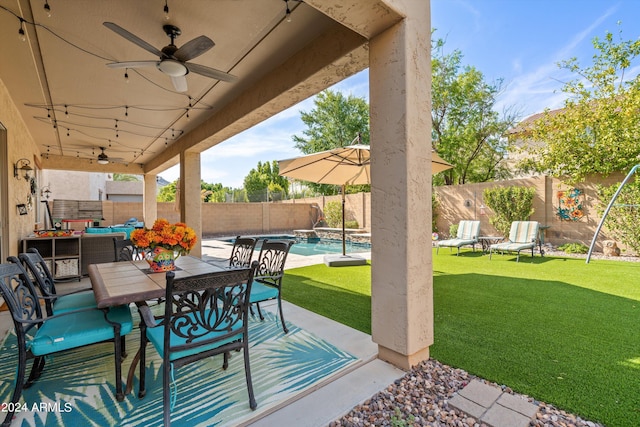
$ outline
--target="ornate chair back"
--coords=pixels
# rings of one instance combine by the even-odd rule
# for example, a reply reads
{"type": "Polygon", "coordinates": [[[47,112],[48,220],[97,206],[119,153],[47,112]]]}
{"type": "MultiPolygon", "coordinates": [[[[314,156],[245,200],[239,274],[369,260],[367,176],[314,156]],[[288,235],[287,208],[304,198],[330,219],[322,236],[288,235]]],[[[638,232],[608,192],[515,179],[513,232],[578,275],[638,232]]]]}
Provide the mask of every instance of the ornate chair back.
{"type": "Polygon", "coordinates": [[[255,260],[250,268],[233,269],[176,279],[174,272],[167,272],[166,277],[166,302],[164,315],[158,324],[147,305],[141,306],[140,310],[143,321],[141,325],[141,344],[140,387],[139,396],[145,396],[145,364],[146,344],[150,341],[163,359],[164,426],[168,426],[170,422],[171,401],[175,402],[176,398],[170,399],[170,383],[174,375],[173,370],[192,362],[218,354],[224,354],[223,370],[228,367],[229,351],[243,349],[245,371],[250,407],[255,410],[256,404],[252,384],[249,360],[248,329],[248,313],[249,297],[253,276],[257,264],[255,260]]]}
{"type": "Polygon", "coordinates": [[[237,236],[234,243],[229,261],[229,267],[233,268],[244,267],[250,267],[253,255],[257,242],[257,238],[237,236]]]}

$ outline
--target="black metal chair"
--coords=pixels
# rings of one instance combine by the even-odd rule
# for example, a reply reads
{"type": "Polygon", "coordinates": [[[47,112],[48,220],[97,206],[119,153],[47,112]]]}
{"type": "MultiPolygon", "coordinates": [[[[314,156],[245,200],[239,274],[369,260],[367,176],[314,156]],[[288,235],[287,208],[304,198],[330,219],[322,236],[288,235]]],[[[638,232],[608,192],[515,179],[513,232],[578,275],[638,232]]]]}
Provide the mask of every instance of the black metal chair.
{"type": "Polygon", "coordinates": [[[44,259],[36,248],[29,248],[27,252],[19,254],[19,258],[24,264],[38,286],[42,297],[45,301],[47,315],[57,314],[66,311],[76,310],[82,308],[96,308],[96,301],[92,289],[84,289],[63,295],[58,295],[56,291],[55,280],[44,259]]]}
{"type": "Polygon", "coordinates": [[[141,319],[140,328],[141,332],[139,398],[145,397],[145,359],[147,342],[151,342],[154,347],[163,360],[163,405],[164,425],[169,426],[172,406],[170,396],[170,383],[177,368],[198,360],[223,353],[223,370],[228,368],[229,351],[243,349],[245,373],[250,409],[255,409],[257,405],[254,397],[250,369],[248,338],[248,298],[257,261],[249,268],[240,268],[176,279],[173,272],[166,273],[166,302],[163,316],[154,317],[150,308],[144,302],[139,305],[141,319]]]}
{"type": "Polygon", "coordinates": [[[258,266],[254,276],[254,282],[252,286],[250,298],[250,303],[256,305],[260,319],[264,322],[264,317],[260,308],[260,302],[277,299],[278,309],[284,333],[288,333],[283,314],[281,297],[282,279],[284,276],[284,269],[287,256],[294,241],[290,240],[264,240],[262,244],[258,260],[258,266]]]}
{"type": "Polygon", "coordinates": [[[236,236],[229,260],[229,267],[232,268],[243,267],[241,268],[250,267],[252,259],[258,238],[236,236]]]}
{"type": "Polygon", "coordinates": [[[113,239],[115,255],[115,262],[126,261],[130,261],[143,259],[140,252],[137,247],[135,247],[130,239],[118,239],[114,237],[113,239]]]}
{"type": "MultiPolygon", "coordinates": [[[[23,389],[31,386],[36,379],[40,377],[45,365],[45,356],[62,351],[107,341],[113,341],[115,349],[115,365],[116,397],[120,402],[124,399],[121,374],[121,361],[125,355],[121,348],[121,337],[131,332],[133,326],[130,310],[125,306],[108,310],[102,310],[95,308],[86,308],[74,311],[67,311],[47,317],[43,315],[36,290],[25,269],[16,257],[9,257],[10,263],[0,265],[0,293],[7,305],[13,320],[17,342],[18,362],[14,389],[8,409],[14,408],[20,399],[23,389]],[[25,383],[27,364],[28,359],[34,359],[29,376],[25,383]]],[[[10,426],[14,411],[8,411],[2,426],[10,426]]]]}

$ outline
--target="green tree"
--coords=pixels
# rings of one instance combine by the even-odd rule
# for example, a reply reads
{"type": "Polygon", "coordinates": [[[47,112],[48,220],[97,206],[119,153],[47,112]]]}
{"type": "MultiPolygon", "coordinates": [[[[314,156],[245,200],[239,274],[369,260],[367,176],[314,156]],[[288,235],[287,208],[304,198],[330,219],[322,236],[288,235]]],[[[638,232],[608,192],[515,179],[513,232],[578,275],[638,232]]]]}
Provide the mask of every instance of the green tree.
{"type": "MultiPolygon", "coordinates": [[[[351,145],[359,134],[360,144],[369,144],[369,105],[365,99],[350,95],[345,97],[342,93],[325,90],[317,95],[314,100],[314,108],[308,112],[301,112],[301,119],[307,128],[303,132],[304,136],[294,135],[292,138],[296,147],[305,154],[313,153],[351,145]]],[[[341,186],[311,183],[306,183],[307,186],[317,193],[329,195],[338,194],[341,186]]],[[[348,186],[346,193],[369,191],[370,187],[366,186],[348,186]]]]}
{"type": "Polygon", "coordinates": [[[176,198],[177,187],[178,179],[161,188],[157,196],[157,202],[174,202],[176,198]]]}
{"type": "Polygon", "coordinates": [[[508,139],[504,137],[507,130],[513,127],[516,121],[516,115],[510,107],[499,113],[494,110],[497,98],[504,88],[501,78],[493,83],[485,82],[483,74],[472,66],[462,66],[462,54],[458,49],[448,54],[444,51],[444,41],[439,39],[432,42],[432,147],[445,160],[455,167],[434,176],[434,183],[452,185],[509,178],[510,174],[504,160],[509,144],[508,139]]]}
{"type": "Polygon", "coordinates": [[[140,181],[139,177],[135,175],[118,173],[114,173],[113,176],[113,181],[126,181],[131,182],[140,181]]]}
{"type": "MultiPolygon", "coordinates": [[[[288,190],[289,183],[286,177],[280,176],[278,162],[274,160],[271,162],[258,162],[257,167],[251,170],[244,179],[244,188],[246,191],[248,200],[252,202],[267,201],[267,197],[269,191],[282,193],[286,193],[288,190]]],[[[273,196],[269,195],[269,200],[273,200],[273,196]]]]}
{"type": "Polygon", "coordinates": [[[523,169],[536,171],[565,179],[569,183],[582,182],[587,175],[599,173],[605,176],[613,172],[626,170],[636,164],[640,155],[640,121],[637,116],[640,109],[640,75],[631,71],[640,65],[640,39],[624,41],[620,29],[617,41],[609,31],[602,40],[596,36],[592,41],[595,51],[591,66],[581,66],[576,58],[560,62],[558,66],[574,74],[575,78],[564,85],[562,91],[568,96],[561,110],[545,111],[542,116],[523,129],[523,136],[528,143],[522,149],[527,158],[519,164],[523,169]]]}

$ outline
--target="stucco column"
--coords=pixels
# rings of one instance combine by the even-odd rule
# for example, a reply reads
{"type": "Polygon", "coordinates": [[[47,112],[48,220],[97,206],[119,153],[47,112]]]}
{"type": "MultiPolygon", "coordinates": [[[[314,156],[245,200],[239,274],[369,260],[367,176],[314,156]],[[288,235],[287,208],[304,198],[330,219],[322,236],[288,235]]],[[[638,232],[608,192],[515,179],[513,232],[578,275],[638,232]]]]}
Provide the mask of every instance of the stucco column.
{"type": "Polygon", "coordinates": [[[431,148],[430,83],[430,10],[428,1],[403,1],[405,19],[370,41],[370,78],[372,209],[372,338],[378,345],[380,358],[406,369],[429,357],[429,347],[433,342],[433,295],[431,233],[431,148]]]}
{"type": "MultiPolygon", "coordinates": [[[[196,234],[200,237],[202,236],[201,190],[201,176],[200,153],[187,151],[180,154],[180,217],[182,221],[195,230],[196,234]]],[[[192,255],[198,257],[202,256],[201,247],[201,238],[199,238],[197,243],[190,253],[192,255]]]]}
{"type": "Polygon", "coordinates": [[[144,217],[143,220],[146,227],[150,228],[157,218],[157,175],[153,174],[144,174],[143,201],[143,213],[144,217]]]}

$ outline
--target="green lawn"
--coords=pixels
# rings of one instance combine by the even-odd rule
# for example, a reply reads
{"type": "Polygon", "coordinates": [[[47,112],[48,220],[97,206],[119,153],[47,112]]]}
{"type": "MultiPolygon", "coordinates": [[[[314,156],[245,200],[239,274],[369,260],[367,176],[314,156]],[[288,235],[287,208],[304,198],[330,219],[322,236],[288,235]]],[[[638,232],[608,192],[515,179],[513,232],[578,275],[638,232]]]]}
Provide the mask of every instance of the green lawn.
{"type": "MultiPolygon", "coordinates": [[[[514,256],[494,255],[492,260],[478,252],[465,251],[459,258],[445,251],[437,256],[434,250],[434,324],[435,342],[430,351],[432,358],[495,382],[507,385],[515,390],[610,427],[640,426],[640,263],[593,260],[587,265],[583,259],[540,257],[523,256],[518,264],[514,256]]],[[[282,296],[288,301],[370,334],[370,266],[328,268],[323,264],[286,271],[282,296]]]]}

